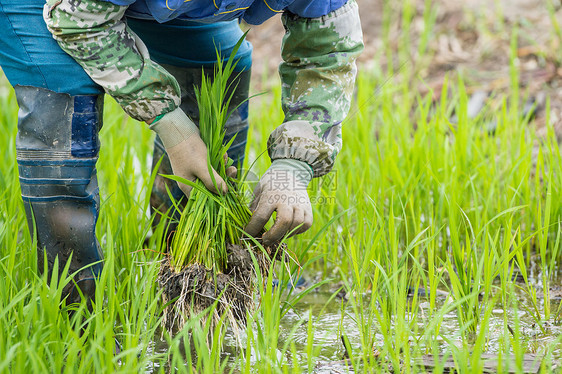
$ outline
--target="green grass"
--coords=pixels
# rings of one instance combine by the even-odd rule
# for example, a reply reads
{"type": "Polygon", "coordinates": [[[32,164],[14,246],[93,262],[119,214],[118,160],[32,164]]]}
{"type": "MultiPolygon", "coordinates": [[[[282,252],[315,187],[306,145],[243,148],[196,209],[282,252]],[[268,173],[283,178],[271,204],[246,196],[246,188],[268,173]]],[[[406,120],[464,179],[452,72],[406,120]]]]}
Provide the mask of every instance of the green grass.
{"type": "MultiPolygon", "coordinates": [[[[497,121],[496,133],[488,134],[485,118],[468,119],[465,77],[450,73],[439,102],[434,104],[411,89],[421,66],[410,65],[411,50],[427,51],[435,19],[434,11],[427,1],[423,37],[415,42],[404,32],[396,51],[388,38],[380,53],[395,58],[398,64],[385,70],[362,71],[358,79],[356,105],[344,126],[344,148],[337,161],[334,174],[314,182],[310,194],[314,202],[315,224],[310,231],[288,242],[294,258],[283,265],[277,264],[277,277],[285,284],[301,270],[309,279],[326,279],[326,284],[315,284],[321,292],[295,293],[273,287],[272,277],[259,277],[260,304],[238,344],[228,335],[224,355],[219,353],[220,342],[207,340],[209,327],[192,321],[172,337],[160,328],[162,307],[156,283],[159,264],[159,228],[146,249],[142,244],[149,230],[150,161],[152,134],[144,126],[126,118],[112,100],[107,100],[100,158],[98,165],[102,197],[98,233],[106,259],[91,315],[81,306],[71,316],[57,305],[63,284],[37,275],[34,245],[26,227],[18,183],[14,144],[17,116],[16,101],[11,91],[0,98],[0,157],[0,280],[0,372],[207,372],[312,372],[316,366],[343,357],[342,335],[354,370],[376,372],[391,365],[405,372],[420,372],[419,366],[405,364],[424,354],[443,355],[454,359],[460,373],[478,372],[481,353],[515,354],[518,366],[526,352],[544,355],[543,373],[562,357],[561,311],[559,303],[539,296],[551,286],[559,285],[562,202],[562,157],[551,126],[546,137],[539,140],[522,114],[518,71],[515,63],[516,33],[512,36],[509,98],[497,97],[502,104],[493,113],[497,121]],[[446,291],[450,295],[408,296],[410,287],[446,291]],[[116,358],[113,354],[114,335],[123,343],[123,352],[116,358]],[[343,301],[332,292],[339,289],[349,297],[343,301]],[[453,112],[458,116],[456,125],[449,121],[453,112]],[[380,352],[379,360],[372,355],[373,348],[380,352]]],[[[249,155],[261,155],[273,125],[282,122],[279,86],[252,105],[249,155]]],[[[412,2],[407,2],[403,13],[386,5],[383,31],[399,17],[406,23],[412,16],[412,2]]],[[[262,173],[269,164],[266,157],[257,158],[255,169],[262,173]]]]}

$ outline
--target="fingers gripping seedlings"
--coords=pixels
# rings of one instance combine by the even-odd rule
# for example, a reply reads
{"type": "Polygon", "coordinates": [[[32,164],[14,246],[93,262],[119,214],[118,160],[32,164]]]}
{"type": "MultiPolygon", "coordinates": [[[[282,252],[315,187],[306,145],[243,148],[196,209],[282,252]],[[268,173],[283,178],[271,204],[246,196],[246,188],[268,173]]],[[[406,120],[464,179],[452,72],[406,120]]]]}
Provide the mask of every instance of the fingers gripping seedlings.
{"type": "Polygon", "coordinates": [[[293,235],[304,232],[312,225],[312,207],[307,191],[307,187],[312,177],[312,171],[308,165],[301,161],[280,159],[274,161],[261,179],[255,190],[255,198],[251,207],[254,213],[246,228],[246,232],[251,235],[258,235],[273,213],[277,213],[275,222],[271,229],[263,235],[264,244],[270,245],[281,240],[286,234],[293,235]]]}

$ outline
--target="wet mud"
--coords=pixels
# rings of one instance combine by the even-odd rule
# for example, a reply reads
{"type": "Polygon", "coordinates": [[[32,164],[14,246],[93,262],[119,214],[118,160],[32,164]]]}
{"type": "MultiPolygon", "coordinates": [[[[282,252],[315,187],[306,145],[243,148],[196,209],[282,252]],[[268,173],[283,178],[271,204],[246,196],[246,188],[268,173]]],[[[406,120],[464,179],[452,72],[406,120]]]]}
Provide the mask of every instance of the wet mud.
{"type": "Polygon", "coordinates": [[[275,252],[270,248],[264,248],[257,246],[228,244],[227,249],[228,253],[227,266],[223,272],[217,272],[198,264],[189,265],[179,272],[175,272],[168,259],[161,267],[158,279],[159,287],[163,290],[162,297],[164,304],[168,304],[164,312],[164,325],[170,331],[180,328],[190,319],[200,315],[202,324],[207,323],[209,318],[213,327],[225,316],[234,332],[246,327],[246,314],[254,310],[254,296],[257,285],[257,271],[263,275],[269,274],[271,267],[272,258],[276,258],[279,251],[276,247],[275,252]],[[210,314],[202,312],[217,304],[210,314]]]}

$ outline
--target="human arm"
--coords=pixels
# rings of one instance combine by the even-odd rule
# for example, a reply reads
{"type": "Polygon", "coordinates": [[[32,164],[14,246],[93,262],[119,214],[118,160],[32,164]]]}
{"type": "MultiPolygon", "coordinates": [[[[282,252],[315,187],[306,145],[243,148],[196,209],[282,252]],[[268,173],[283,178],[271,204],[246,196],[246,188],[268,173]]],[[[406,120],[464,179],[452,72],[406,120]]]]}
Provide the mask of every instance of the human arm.
{"type": "Polygon", "coordinates": [[[283,62],[280,67],[282,86],[282,104],[285,115],[284,123],[273,131],[268,141],[268,150],[272,164],[256,188],[253,217],[246,229],[249,234],[257,236],[273,212],[277,212],[276,222],[269,232],[264,235],[264,242],[275,242],[291,231],[298,233],[305,231],[312,223],[312,209],[306,193],[306,187],[312,178],[322,176],[330,171],[341,148],[341,125],[349,111],[353,92],[356,73],[355,61],[363,48],[362,34],[357,4],[352,0],[339,9],[319,18],[305,18],[289,13],[283,14],[283,23],[286,30],[282,50],[283,62]],[[286,176],[291,179],[285,185],[270,183],[271,180],[280,180],[286,176]],[[311,177],[306,179],[303,165],[310,167],[311,177]],[[302,190],[304,186],[304,193],[295,198],[296,189],[302,190]],[[299,212],[305,210],[304,219],[299,212]]]}
{"type": "MultiPolygon", "coordinates": [[[[196,126],[178,107],[180,103],[180,88],[174,77],[162,67],[150,59],[146,46],[127,26],[123,19],[127,6],[119,6],[105,1],[95,0],[82,0],[78,2],[69,0],[48,0],[44,9],[44,18],[48,28],[59,45],[82,66],[91,79],[104,88],[132,118],[151,124],[151,128],[161,137],[171,162],[174,174],[190,180],[201,179],[210,190],[215,190],[207,168],[206,155],[206,148],[200,137],[196,126]]],[[[215,178],[221,191],[227,187],[215,172],[215,178]]],[[[187,185],[178,184],[187,196],[190,189],[187,185]]]]}

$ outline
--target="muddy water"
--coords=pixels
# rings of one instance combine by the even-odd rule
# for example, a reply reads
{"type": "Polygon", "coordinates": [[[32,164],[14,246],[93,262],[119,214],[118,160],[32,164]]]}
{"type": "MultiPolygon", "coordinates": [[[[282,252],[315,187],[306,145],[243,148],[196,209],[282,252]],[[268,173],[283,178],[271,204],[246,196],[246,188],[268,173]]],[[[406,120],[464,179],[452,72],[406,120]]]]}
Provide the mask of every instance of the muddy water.
{"type": "MultiPolygon", "coordinates": [[[[353,320],[353,309],[349,306],[345,307],[342,319],[341,298],[332,298],[332,292],[321,290],[306,296],[282,319],[279,340],[280,347],[289,339],[295,343],[299,354],[298,359],[304,369],[307,365],[306,348],[308,342],[307,321],[312,317],[314,325],[314,346],[320,350],[313,373],[349,372],[350,368],[342,361],[345,351],[340,336],[343,329],[355,354],[360,354],[361,350],[360,330],[353,320]],[[293,331],[300,322],[301,327],[293,331]]],[[[548,350],[552,350],[553,358],[562,362],[562,325],[554,321],[562,295],[562,287],[554,286],[551,301],[552,318],[550,322],[543,323],[541,328],[537,323],[532,313],[534,309],[528,296],[522,291],[517,291],[517,297],[520,302],[519,311],[505,311],[498,306],[491,314],[485,353],[497,353],[505,340],[505,314],[507,314],[508,324],[514,329],[515,312],[518,314],[522,341],[520,343],[525,352],[543,354],[548,350]]],[[[462,346],[456,309],[444,315],[440,327],[440,333],[436,343],[442,353],[450,352],[450,344],[462,346]]],[[[420,290],[419,306],[417,320],[418,326],[417,333],[411,337],[412,342],[422,337],[429,322],[429,300],[423,295],[424,291],[420,290]]],[[[229,358],[230,368],[236,368],[237,364],[234,358],[238,356],[237,344],[234,336],[229,333],[225,340],[225,357],[229,358]]],[[[167,348],[165,342],[157,339],[151,348],[153,352],[164,353],[167,348]]],[[[451,301],[443,291],[438,297],[437,306],[438,311],[451,301]]],[[[377,328],[373,325],[373,332],[380,347],[383,343],[383,335],[377,332],[377,328]]],[[[539,299],[539,310],[544,311],[543,299],[539,299]]],[[[420,352],[424,352],[426,347],[420,342],[420,352]]],[[[252,357],[251,360],[255,362],[260,357],[252,357]]],[[[157,367],[152,367],[148,371],[156,371],[157,367]]],[[[562,279],[555,284],[562,284],[562,279]]],[[[365,313],[369,312],[366,304],[365,313]]],[[[368,299],[370,295],[366,295],[364,299],[368,299]]]]}

